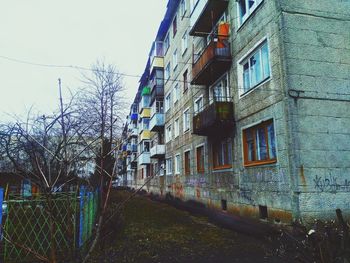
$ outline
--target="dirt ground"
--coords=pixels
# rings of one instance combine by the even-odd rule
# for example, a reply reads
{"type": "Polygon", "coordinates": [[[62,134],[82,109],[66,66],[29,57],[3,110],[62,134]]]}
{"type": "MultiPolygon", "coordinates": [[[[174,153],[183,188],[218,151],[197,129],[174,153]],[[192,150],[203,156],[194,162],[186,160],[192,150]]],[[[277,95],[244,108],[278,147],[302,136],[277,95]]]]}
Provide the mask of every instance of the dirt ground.
{"type": "MultiPolygon", "coordinates": [[[[179,210],[166,204],[154,201],[142,196],[136,196],[127,203],[122,212],[122,220],[114,221],[109,229],[113,229],[105,239],[104,245],[96,250],[90,262],[164,262],[168,263],[177,262],[250,262],[254,263],[265,262],[288,262],[278,256],[272,241],[267,238],[257,238],[234,232],[217,226],[209,222],[206,217],[193,216],[187,212],[179,210]]],[[[128,197],[130,193],[126,191],[114,190],[112,194],[112,207],[128,197]]]]}

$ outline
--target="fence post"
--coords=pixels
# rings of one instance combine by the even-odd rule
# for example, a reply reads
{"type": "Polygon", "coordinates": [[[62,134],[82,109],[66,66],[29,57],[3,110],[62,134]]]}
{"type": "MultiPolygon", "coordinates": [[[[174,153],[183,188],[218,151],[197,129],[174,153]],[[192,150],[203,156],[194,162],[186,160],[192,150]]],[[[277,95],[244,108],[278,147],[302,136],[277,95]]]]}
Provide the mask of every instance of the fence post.
{"type": "Polygon", "coordinates": [[[3,212],[2,208],[4,193],[4,189],[2,188],[0,188],[0,240],[2,241],[3,238],[2,233],[2,228],[3,230],[2,223],[2,218],[3,212]]]}
{"type": "Polygon", "coordinates": [[[80,216],[79,225],[79,243],[78,247],[81,248],[84,242],[83,238],[84,220],[84,202],[85,186],[81,186],[80,189],[79,193],[80,201],[79,218],[80,216]]]}

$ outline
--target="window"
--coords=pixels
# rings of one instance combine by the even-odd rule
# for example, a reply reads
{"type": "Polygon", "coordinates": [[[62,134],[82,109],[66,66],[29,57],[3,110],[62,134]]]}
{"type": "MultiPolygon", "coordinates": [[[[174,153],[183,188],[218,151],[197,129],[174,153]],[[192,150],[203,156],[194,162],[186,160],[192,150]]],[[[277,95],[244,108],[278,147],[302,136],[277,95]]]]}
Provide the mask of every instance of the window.
{"type": "Polygon", "coordinates": [[[174,88],[174,104],[179,100],[180,96],[180,89],[178,84],[176,84],[174,88]]]}
{"type": "Polygon", "coordinates": [[[167,52],[167,51],[169,48],[170,46],[169,35],[168,33],[164,39],[164,44],[163,42],[164,48],[164,56],[167,52]]]}
{"type": "Polygon", "coordinates": [[[184,92],[187,91],[188,87],[188,70],[186,70],[183,74],[183,90],[184,92]]]}
{"type": "Polygon", "coordinates": [[[183,19],[184,14],[185,16],[186,8],[186,1],[184,0],[182,0],[180,4],[180,14],[183,19]]]}
{"type": "Polygon", "coordinates": [[[166,161],[166,173],[167,175],[171,175],[172,173],[172,158],[167,158],[166,161]]]}
{"type": "Polygon", "coordinates": [[[166,94],[165,103],[165,112],[166,112],[170,109],[171,103],[171,92],[169,92],[167,96],[166,94]]]}
{"type": "Polygon", "coordinates": [[[184,154],[184,161],[185,175],[190,175],[191,171],[190,170],[190,151],[186,151],[184,154]]]}
{"type": "Polygon", "coordinates": [[[173,38],[176,34],[177,30],[177,16],[176,13],[172,23],[173,31],[173,38]]]}
{"type": "Polygon", "coordinates": [[[243,140],[244,162],[245,166],[262,164],[273,163],[277,161],[276,156],[276,152],[275,137],[273,120],[263,122],[260,124],[247,129],[243,130],[243,140]]]}
{"type": "Polygon", "coordinates": [[[231,168],[232,166],[232,146],[230,137],[220,141],[214,141],[213,144],[213,167],[214,169],[218,169],[231,168]]]}
{"type": "Polygon", "coordinates": [[[174,122],[174,136],[175,138],[179,136],[179,118],[177,118],[174,122]]]}
{"type": "Polygon", "coordinates": [[[199,0],[190,0],[190,6],[191,14],[196,5],[199,0]]]}
{"type": "Polygon", "coordinates": [[[236,2],[238,3],[239,21],[239,22],[241,26],[253,12],[257,7],[263,0],[240,0],[236,2]]]}
{"type": "Polygon", "coordinates": [[[204,146],[200,146],[196,148],[196,156],[197,172],[200,173],[204,173],[204,146]]]}
{"type": "Polygon", "coordinates": [[[231,101],[230,94],[230,88],[228,82],[228,76],[227,74],[223,77],[212,86],[211,86],[209,90],[210,102],[211,103],[215,101],[231,101]]]}
{"type": "Polygon", "coordinates": [[[190,122],[189,109],[186,109],[183,113],[183,131],[185,132],[189,130],[190,128],[190,122]]]}
{"type": "Polygon", "coordinates": [[[141,141],[140,147],[140,151],[141,153],[145,152],[149,152],[150,150],[150,142],[148,141],[143,141],[142,143],[141,141]]]}
{"type": "Polygon", "coordinates": [[[156,100],[154,104],[153,102],[152,109],[152,115],[156,113],[164,113],[163,101],[156,100]]]}
{"type": "Polygon", "coordinates": [[[166,81],[169,79],[170,75],[170,61],[166,66],[164,73],[164,77],[166,81]]]}
{"type": "Polygon", "coordinates": [[[186,30],[182,37],[181,46],[182,54],[184,54],[188,47],[188,39],[187,30],[186,30]]]}
{"type": "Polygon", "coordinates": [[[200,112],[201,110],[202,112],[203,106],[203,96],[201,96],[195,100],[194,105],[194,113],[196,114],[200,112]]]}
{"type": "Polygon", "coordinates": [[[175,70],[178,64],[177,55],[177,48],[173,53],[173,70],[175,70]]]}
{"type": "Polygon", "coordinates": [[[170,142],[172,139],[172,128],[170,124],[166,129],[165,134],[165,139],[166,143],[170,142]]]}
{"type": "Polygon", "coordinates": [[[256,86],[270,77],[270,70],[269,55],[267,41],[264,41],[263,44],[253,51],[251,55],[249,55],[247,59],[240,63],[242,69],[243,91],[244,93],[252,89],[256,86]]]}
{"type": "Polygon", "coordinates": [[[180,154],[177,154],[175,157],[175,174],[180,174],[181,164],[180,154]]]}

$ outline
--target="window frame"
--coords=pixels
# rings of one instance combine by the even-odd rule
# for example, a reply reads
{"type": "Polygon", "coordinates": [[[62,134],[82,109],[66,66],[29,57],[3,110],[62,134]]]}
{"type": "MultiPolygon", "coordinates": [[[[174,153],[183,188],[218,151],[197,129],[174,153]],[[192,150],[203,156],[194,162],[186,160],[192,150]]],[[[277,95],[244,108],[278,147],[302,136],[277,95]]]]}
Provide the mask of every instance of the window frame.
{"type": "Polygon", "coordinates": [[[186,14],[187,9],[186,6],[186,0],[181,0],[180,5],[180,13],[181,19],[183,19],[185,14],[186,14]]]}
{"type": "Polygon", "coordinates": [[[178,83],[176,83],[173,89],[174,91],[174,105],[177,103],[180,98],[180,88],[178,83]]]}
{"type": "Polygon", "coordinates": [[[181,42],[181,52],[182,56],[184,55],[188,48],[188,33],[187,29],[186,29],[182,37],[181,42]]]}
{"type": "Polygon", "coordinates": [[[181,174],[181,156],[179,152],[178,154],[176,154],[174,159],[175,165],[175,174],[177,175],[181,174]]]}
{"type": "Polygon", "coordinates": [[[177,47],[173,52],[172,61],[173,59],[172,63],[173,61],[172,65],[173,63],[173,71],[175,71],[178,65],[178,52],[177,47]]]}
{"type": "Polygon", "coordinates": [[[187,176],[191,174],[191,150],[185,150],[184,153],[184,175],[186,175],[187,176]],[[188,159],[187,161],[186,154],[188,154],[188,159]]]}
{"type": "Polygon", "coordinates": [[[205,149],[204,144],[201,144],[196,146],[196,169],[197,173],[201,173],[201,174],[205,173],[205,149]],[[198,149],[201,148],[203,149],[203,166],[200,165],[200,161],[198,157],[198,149]]]}
{"type": "MultiPolygon", "coordinates": [[[[259,41],[249,50],[242,56],[242,58],[237,61],[237,68],[238,82],[239,90],[239,98],[242,98],[253,91],[260,87],[264,84],[272,79],[271,59],[270,52],[270,47],[269,40],[266,36],[259,41]],[[259,49],[261,58],[261,52],[262,48],[265,44],[267,45],[268,65],[269,76],[263,77],[262,80],[256,83],[248,89],[246,91],[244,88],[244,66],[246,63],[246,61],[248,61],[256,54],[259,49]]],[[[261,59],[261,67],[263,67],[263,63],[261,59]]],[[[251,70],[249,67],[249,75],[251,70]]],[[[262,71],[263,73],[263,68],[262,71]]]]}
{"type": "MultiPolygon", "coordinates": [[[[217,170],[226,169],[232,168],[233,156],[232,146],[232,142],[231,138],[226,138],[221,140],[215,141],[212,145],[212,164],[213,170],[217,170]],[[227,159],[227,163],[221,164],[217,163],[217,158],[219,154],[222,154],[222,158],[227,159]],[[227,151],[227,156],[225,156],[225,150],[227,151]],[[224,143],[226,148],[226,149],[223,148],[224,143]]],[[[226,162],[226,160],[223,161],[226,162]]]]}
{"type": "Polygon", "coordinates": [[[185,93],[188,89],[188,69],[186,69],[183,73],[183,93],[185,93]]]}
{"type": "Polygon", "coordinates": [[[183,132],[185,133],[189,131],[191,127],[190,119],[189,114],[189,108],[186,108],[183,112],[183,132]],[[188,128],[187,126],[188,123],[188,128]],[[186,121],[187,120],[189,121],[186,121]]]}
{"type": "Polygon", "coordinates": [[[174,38],[178,30],[177,25],[177,12],[174,16],[172,23],[173,37],[174,38]]]}
{"type": "Polygon", "coordinates": [[[175,119],[174,122],[174,138],[177,138],[179,136],[180,132],[180,120],[179,120],[180,118],[179,117],[175,119]]]}
{"type": "Polygon", "coordinates": [[[172,101],[171,98],[172,93],[170,90],[165,97],[165,106],[164,104],[165,113],[166,113],[170,110],[172,101]]]}
{"type": "Polygon", "coordinates": [[[199,97],[194,100],[194,113],[195,115],[199,113],[203,110],[204,106],[204,98],[202,93],[199,97]],[[197,102],[199,101],[203,102],[201,104],[201,108],[197,108],[197,102]]]}
{"type": "Polygon", "coordinates": [[[165,67],[164,74],[164,78],[166,83],[169,79],[170,77],[170,60],[165,67]]]}
{"type": "Polygon", "coordinates": [[[170,158],[166,158],[165,162],[166,174],[167,175],[172,175],[173,173],[172,161],[172,157],[168,157],[170,158]],[[169,170],[168,168],[168,161],[170,165],[171,166],[169,170]]]}
{"type": "Polygon", "coordinates": [[[268,119],[260,122],[256,124],[242,129],[242,135],[243,161],[243,165],[246,167],[277,163],[277,141],[275,127],[275,122],[273,118],[272,119],[268,119]],[[257,150],[256,139],[256,132],[257,132],[259,128],[264,128],[265,139],[266,143],[266,153],[268,157],[267,159],[249,161],[248,159],[249,149],[248,151],[247,135],[248,131],[252,131],[254,148],[255,159],[258,159],[256,154],[257,150]],[[269,147],[270,144],[268,132],[268,127],[271,123],[273,127],[275,152],[275,158],[270,158],[269,147]]]}
{"type": "Polygon", "coordinates": [[[172,124],[170,124],[166,127],[165,134],[166,134],[165,139],[165,143],[168,143],[172,141],[172,124]]]}
{"type": "Polygon", "coordinates": [[[164,53],[164,57],[165,55],[169,49],[170,45],[170,41],[169,32],[168,32],[165,37],[163,42],[164,44],[163,43],[164,53]]]}
{"type": "Polygon", "coordinates": [[[253,0],[255,1],[252,7],[248,8],[249,4],[249,0],[240,0],[241,1],[236,1],[237,3],[237,12],[238,26],[237,30],[239,30],[252,15],[255,11],[262,3],[265,0],[253,0]],[[242,17],[241,12],[241,8],[242,10],[241,3],[243,1],[245,2],[246,13],[242,17]]]}

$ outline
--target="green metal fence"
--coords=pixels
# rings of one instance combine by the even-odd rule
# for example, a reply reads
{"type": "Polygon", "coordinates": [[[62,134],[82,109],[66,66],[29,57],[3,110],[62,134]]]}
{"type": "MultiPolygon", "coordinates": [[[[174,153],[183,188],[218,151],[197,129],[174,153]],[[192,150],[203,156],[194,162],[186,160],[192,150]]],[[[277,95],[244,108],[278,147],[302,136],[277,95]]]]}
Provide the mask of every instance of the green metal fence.
{"type": "Polygon", "coordinates": [[[93,233],[93,229],[98,209],[98,192],[91,192],[87,191],[83,188],[78,195],[75,193],[60,193],[49,195],[38,195],[29,199],[18,196],[11,196],[7,202],[7,214],[5,219],[5,223],[3,236],[4,246],[4,261],[9,263],[16,262],[40,262],[50,257],[53,247],[54,249],[58,263],[62,261],[67,262],[76,257],[83,249],[91,238],[93,233]]]}

